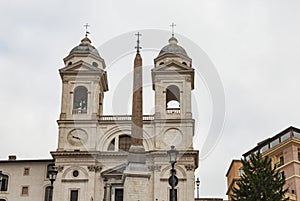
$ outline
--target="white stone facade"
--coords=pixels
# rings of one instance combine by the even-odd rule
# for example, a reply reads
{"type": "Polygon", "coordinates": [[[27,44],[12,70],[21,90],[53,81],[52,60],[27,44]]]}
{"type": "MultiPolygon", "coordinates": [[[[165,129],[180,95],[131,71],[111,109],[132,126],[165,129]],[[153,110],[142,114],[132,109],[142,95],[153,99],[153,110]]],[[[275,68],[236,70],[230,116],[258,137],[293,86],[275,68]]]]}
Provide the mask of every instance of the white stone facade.
{"type": "MultiPolygon", "coordinates": [[[[155,114],[143,116],[143,143],[146,153],[147,176],[142,178],[132,177],[125,181],[124,171],[127,165],[128,148],[131,132],[131,115],[103,115],[103,106],[104,95],[108,88],[108,83],[105,68],[105,58],[101,58],[97,51],[91,44],[90,39],[84,38],[79,46],[74,48],[64,60],[65,66],[59,70],[62,81],[62,93],[61,112],[58,122],[58,146],[56,151],[51,152],[58,172],[56,180],[54,184],[53,201],[109,201],[134,200],[135,194],[144,194],[144,199],[139,201],[170,201],[170,188],[168,182],[171,168],[167,154],[170,146],[174,144],[179,153],[178,161],[175,166],[176,172],[179,182],[176,188],[178,201],[194,201],[194,172],[198,165],[198,151],[193,149],[194,121],[192,117],[191,94],[194,87],[194,71],[192,67],[192,61],[181,47],[177,45],[174,41],[165,47],[163,52],[154,60],[154,67],[152,71],[153,89],[155,93],[155,114]],[[168,52],[170,46],[179,48],[179,54],[172,52],[168,52]],[[176,107],[168,105],[171,101],[175,102],[176,107]],[[124,185],[128,186],[124,192],[124,185]]],[[[30,200],[44,200],[45,186],[49,185],[49,181],[45,180],[44,176],[39,176],[40,195],[30,194],[30,200]]],[[[8,195],[6,201],[22,199],[11,199],[8,195]]],[[[43,175],[48,171],[41,170],[43,175]]],[[[4,169],[1,163],[0,170],[4,169]]],[[[16,183],[21,182],[17,178],[16,183]]],[[[10,180],[15,179],[12,175],[10,180]]]]}

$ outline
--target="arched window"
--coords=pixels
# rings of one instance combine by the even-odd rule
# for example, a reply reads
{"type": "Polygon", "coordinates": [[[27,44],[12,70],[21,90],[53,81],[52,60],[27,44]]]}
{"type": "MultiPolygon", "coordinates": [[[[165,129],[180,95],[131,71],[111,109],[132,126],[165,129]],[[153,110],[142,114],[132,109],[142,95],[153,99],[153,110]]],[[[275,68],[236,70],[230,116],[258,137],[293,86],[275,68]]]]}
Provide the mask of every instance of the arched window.
{"type": "Polygon", "coordinates": [[[172,111],[169,113],[180,113],[180,91],[178,87],[174,85],[171,85],[167,87],[166,92],[166,106],[167,110],[172,111]]]}
{"type": "Polygon", "coordinates": [[[186,62],[182,62],[183,65],[187,65],[187,63],[186,62]]]}
{"type": "Polygon", "coordinates": [[[0,185],[1,183],[0,190],[1,191],[7,191],[8,187],[8,183],[9,179],[8,175],[2,174],[1,172],[2,176],[2,179],[0,185]]]}
{"type": "Polygon", "coordinates": [[[73,114],[76,114],[87,113],[87,105],[88,91],[85,87],[81,86],[77,86],[74,91],[73,108],[73,114]]]}
{"type": "Polygon", "coordinates": [[[131,137],[127,135],[122,135],[120,136],[119,137],[119,144],[118,148],[119,146],[119,151],[124,151],[128,152],[131,145],[131,137]]]}
{"type": "Polygon", "coordinates": [[[44,201],[52,201],[53,189],[51,186],[49,186],[45,188],[45,196],[44,201]]]}
{"type": "Polygon", "coordinates": [[[0,201],[7,201],[4,199],[0,199],[0,201]]]}

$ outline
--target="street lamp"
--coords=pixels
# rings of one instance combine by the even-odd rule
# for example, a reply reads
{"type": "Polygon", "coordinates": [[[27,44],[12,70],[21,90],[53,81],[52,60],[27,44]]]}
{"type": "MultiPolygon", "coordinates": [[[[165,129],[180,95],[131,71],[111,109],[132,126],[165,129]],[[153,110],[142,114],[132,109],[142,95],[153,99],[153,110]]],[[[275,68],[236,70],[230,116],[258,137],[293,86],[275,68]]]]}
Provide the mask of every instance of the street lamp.
{"type": "Polygon", "coordinates": [[[53,193],[53,183],[56,179],[57,174],[58,172],[55,167],[51,167],[49,171],[48,170],[49,179],[51,183],[50,190],[51,190],[50,195],[49,197],[51,198],[48,200],[52,201],[53,193]]]}
{"type": "Polygon", "coordinates": [[[176,172],[174,168],[175,164],[177,161],[177,156],[179,152],[175,149],[175,146],[171,146],[171,150],[167,151],[168,156],[169,154],[170,161],[169,161],[172,167],[171,172],[171,176],[169,178],[169,185],[172,187],[170,197],[170,201],[175,201],[177,200],[175,190],[175,186],[177,186],[178,182],[178,178],[175,176],[176,172]]]}
{"type": "Polygon", "coordinates": [[[200,181],[198,177],[196,181],[197,189],[197,198],[199,198],[199,189],[200,181]]]}
{"type": "Polygon", "coordinates": [[[171,166],[172,164],[172,169],[174,169],[174,166],[177,161],[177,159],[178,151],[176,150],[174,145],[172,145],[171,148],[171,150],[167,151],[168,155],[169,155],[171,166]]]}
{"type": "Polygon", "coordinates": [[[51,187],[53,188],[53,183],[56,179],[56,178],[58,171],[54,168],[56,167],[52,167],[49,171],[48,174],[49,172],[49,179],[51,183],[51,187]]]}

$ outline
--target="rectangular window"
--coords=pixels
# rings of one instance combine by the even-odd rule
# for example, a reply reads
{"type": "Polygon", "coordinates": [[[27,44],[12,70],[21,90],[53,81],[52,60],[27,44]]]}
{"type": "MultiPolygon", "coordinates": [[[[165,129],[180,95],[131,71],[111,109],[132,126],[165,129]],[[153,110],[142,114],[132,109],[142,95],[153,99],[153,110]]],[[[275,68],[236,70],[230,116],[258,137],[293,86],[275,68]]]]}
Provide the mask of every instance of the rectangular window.
{"type": "Polygon", "coordinates": [[[28,196],[29,194],[29,187],[27,186],[23,186],[21,192],[21,196],[28,196]]]}
{"type": "Polygon", "coordinates": [[[78,190],[71,190],[70,195],[70,201],[78,201],[78,190]]]}
{"type": "Polygon", "coordinates": [[[287,133],[282,136],[281,137],[281,142],[283,142],[289,139],[290,137],[290,132],[287,133]]]}
{"type": "Polygon", "coordinates": [[[6,175],[2,175],[2,179],[0,183],[1,184],[0,187],[0,191],[7,191],[8,187],[8,180],[10,178],[6,175]]]}
{"type": "Polygon", "coordinates": [[[265,146],[261,148],[261,152],[263,153],[269,149],[269,147],[270,146],[266,145],[265,146]]]}
{"type": "Polygon", "coordinates": [[[298,161],[300,161],[300,151],[298,151],[298,161]]]}
{"type": "Polygon", "coordinates": [[[270,148],[271,148],[279,144],[279,139],[280,138],[276,139],[270,143],[270,148]]]}
{"type": "Polygon", "coordinates": [[[115,201],[123,201],[123,189],[115,189],[115,201]]]}
{"type": "Polygon", "coordinates": [[[283,179],[285,178],[285,174],[283,170],[281,173],[280,171],[280,178],[283,179]]]}
{"type": "Polygon", "coordinates": [[[279,164],[282,165],[284,164],[284,160],[283,156],[280,156],[279,160],[279,164]]]}
{"type": "Polygon", "coordinates": [[[24,176],[28,176],[30,172],[30,168],[24,168],[24,173],[23,174],[24,176]]]}
{"type": "Polygon", "coordinates": [[[293,131],[294,137],[300,139],[300,133],[299,133],[295,131],[293,131]]]}
{"type": "MultiPolygon", "coordinates": [[[[177,197],[177,189],[173,189],[176,191],[174,193],[175,199],[173,200],[177,201],[178,200],[177,197]]],[[[170,201],[172,201],[171,198],[172,194],[172,190],[171,188],[169,194],[170,192],[170,201]]]]}
{"type": "Polygon", "coordinates": [[[282,166],[284,163],[284,157],[282,156],[280,156],[279,161],[279,166],[282,166]]]}

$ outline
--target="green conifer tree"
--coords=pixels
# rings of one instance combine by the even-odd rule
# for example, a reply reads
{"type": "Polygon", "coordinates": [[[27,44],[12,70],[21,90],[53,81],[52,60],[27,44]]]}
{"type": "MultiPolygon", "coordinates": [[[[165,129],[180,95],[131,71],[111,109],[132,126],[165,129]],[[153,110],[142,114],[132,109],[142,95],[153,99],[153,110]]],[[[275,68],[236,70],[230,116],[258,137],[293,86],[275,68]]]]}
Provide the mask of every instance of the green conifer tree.
{"type": "Polygon", "coordinates": [[[284,196],[288,189],[284,189],[285,179],[280,172],[276,170],[276,166],[272,168],[272,163],[270,158],[266,157],[262,158],[261,154],[258,152],[250,155],[249,159],[245,158],[241,160],[243,167],[243,173],[240,179],[237,183],[237,187],[233,187],[231,197],[233,201],[285,201],[290,199],[284,196]]]}

